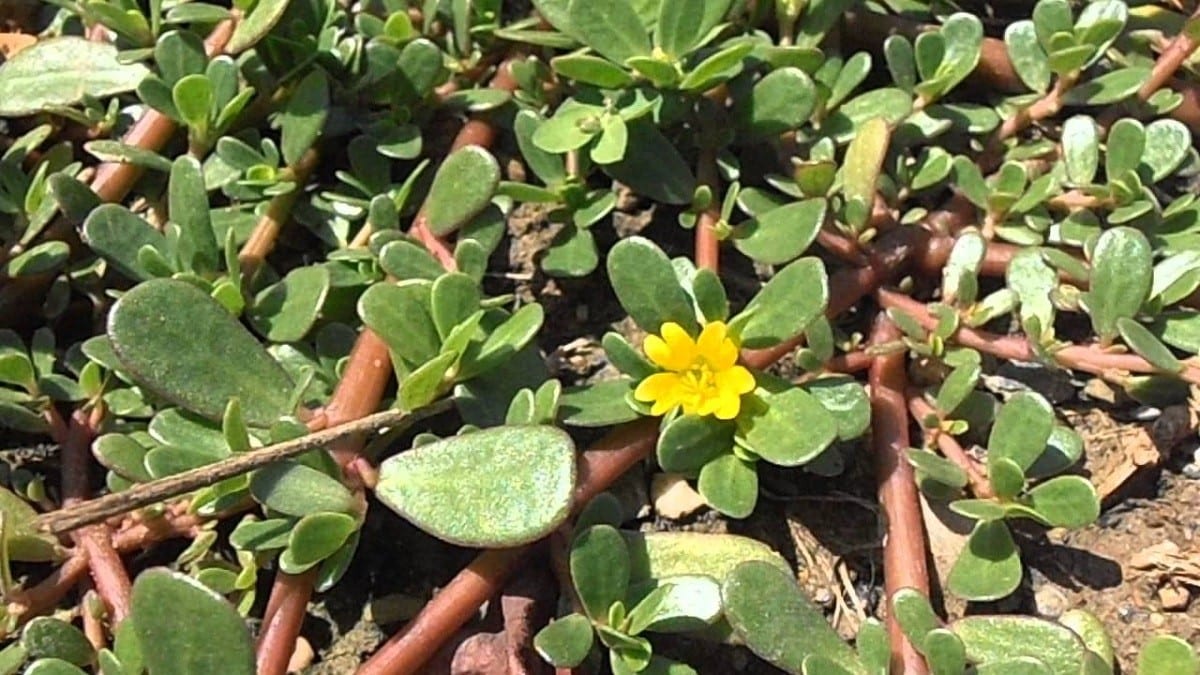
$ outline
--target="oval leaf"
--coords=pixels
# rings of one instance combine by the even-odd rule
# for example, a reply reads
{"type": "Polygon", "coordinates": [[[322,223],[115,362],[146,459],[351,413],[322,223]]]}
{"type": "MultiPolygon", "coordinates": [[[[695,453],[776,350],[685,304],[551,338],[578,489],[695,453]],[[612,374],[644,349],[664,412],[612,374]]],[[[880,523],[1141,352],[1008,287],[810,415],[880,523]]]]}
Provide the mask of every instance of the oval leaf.
{"type": "Polygon", "coordinates": [[[384,504],[428,533],[458,545],[480,547],[512,547],[538,539],[562,523],[569,513],[576,475],[573,441],[559,429],[543,426],[512,426],[474,432],[425,445],[390,458],[382,463],[376,495],[384,504]]]}
{"type": "Polygon", "coordinates": [[[237,398],[241,401],[246,422],[252,426],[267,427],[291,411],[289,407],[293,385],[287,374],[254,337],[223,307],[200,289],[184,281],[157,279],[138,285],[116,302],[108,318],[107,333],[113,348],[128,374],[137,382],[171,402],[209,419],[220,420],[230,399],[237,398]]]}

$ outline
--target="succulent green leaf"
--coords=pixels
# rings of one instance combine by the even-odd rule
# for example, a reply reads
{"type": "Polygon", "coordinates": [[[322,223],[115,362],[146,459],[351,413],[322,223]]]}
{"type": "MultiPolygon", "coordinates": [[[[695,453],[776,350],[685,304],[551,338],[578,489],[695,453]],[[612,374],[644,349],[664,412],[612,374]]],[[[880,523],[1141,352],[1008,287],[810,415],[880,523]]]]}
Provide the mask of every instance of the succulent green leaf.
{"type": "Polygon", "coordinates": [[[486,208],[499,185],[500,169],[496,160],[488,151],[478,146],[467,146],[452,153],[442,164],[435,175],[425,204],[427,220],[430,229],[435,235],[442,236],[452,233],[486,208]]]}
{"type": "Polygon", "coordinates": [[[585,428],[602,427],[628,422],[640,418],[639,412],[629,404],[628,400],[634,389],[634,380],[622,378],[568,388],[564,390],[560,403],[560,420],[565,425],[585,428]]]}
{"type": "Polygon", "coordinates": [[[1193,648],[1181,638],[1171,635],[1158,635],[1148,641],[1139,654],[1137,662],[1137,675],[1194,675],[1200,671],[1200,659],[1193,648]]]}
{"type": "Polygon", "coordinates": [[[821,611],[803,594],[791,574],[767,563],[752,561],[737,566],[722,583],[722,595],[726,616],[737,633],[754,653],[772,664],[789,672],[799,672],[806,657],[818,653],[856,674],[866,674],[857,656],[829,625],[821,611]]]}
{"type": "Polygon", "coordinates": [[[175,108],[184,123],[198,134],[206,134],[214,114],[215,97],[211,82],[206,75],[200,73],[185,76],[172,86],[172,100],[175,108]]]}
{"type": "Polygon", "coordinates": [[[764,137],[775,136],[797,128],[806,122],[812,113],[816,100],[815,86],[808,74],[798,68],[791,67],[774,70],[755,84],[749,96],[735,104],[733,115],[740,127],[753,137],[764,137]]]}
{"type": "Polygon", "coordinates": [[[1152,252],[1150,243],[1141,231],[1131,227],[1121,226],[1105,230],[1096,242],[1091,254],[1091,289],[1083,296],[1095,330],[1103,342],[1111,341],[1118,333],[1117,319],[1134,317],[1148,297],[1153,281],[1152,252]]]}
{"type": "Polygon", "coordinates": [[[187,575],[155,567],[140,574],[133,586],[131,620],[147,671],[151,673],[171,673],[175,675],[251,675],[255,672],[253,643],[243,617],[223,598],[187,575]]]}
{"type": "Polygon", "coordinates": [[[0,117],[16,117],[80,103],[86,96],[101,98],[132,91],[150,72],[142,63],[122,63],[118,58],[118,49],[110,43],[93,41],[77,36],[63,36],[39,41],[7,59],[0,67],[0,117]]]}
{"type": "Polygon", "coordinates": [[[658,334],[666,322],[676,323],[692,334],[697,330],[695,311],[690,298],[678,282],[670,261],[658,246],[651,241],[638,235],[621,241],[610,250],[607,261],[609,279],[621,305],[639,327],[650,333],[658,334]]]}
{"type": "Polygon", "coordinates": [[[296,342],[308,335],[320,316],[332,286],[332,281],[328,266],[313,265],[298,267],[289,272],[284,279],[260,291],[247,311],[251,323],[264,337],[273,342],[296,342]]]}
{"type": "MultiPolygon", "coordinates": [[[[784,341],[801,332],[817,317],[825,311],[829,301],[827,276],[824,265],[819,259],[810,257],[797,260],[789,264],[777,273],[753,298],[742,313],[743,321],[740,338],[743,346],[749,348],[769,347],[784,341]]],[[[733,322],[738,323],[740,318],[734,317],[733,322]]]]}
{"type": "Polygon", "coordinates": [[[778,393],[763,393],[744,402],[746,409],[738,418],[738,442],[765,460],[781,466],[800,466],[812,460],[829,446],[837,438],[838,424],[833,414],[813,395],[799,387],[790,387],[778,393]]]}
{"type": "Polygon", "coordinates": [[[376,496],[391,509],[430,534],[457,545],[477,547],[511,547],[537,540],[562,523],[569,513],[576,475],[574,442],[563,432],[550,426],[510,426],[477,431],[431,443],[391,457],[381,464],[376,496]]]}
{"type": "Polygon", "coordinates": [[[698,11],[692,0],[662,0],[654,30],[654,43],[669,56],[677,58],[687,54],[706,32],[704,12],[698,11]]]}
{"type": "Polygon", "coordinates": [[[255,499],[274,511],[299,518],[317,512],[333,512],[351,514],[357,511],[358,505],[352,493],[338,480],[321,471],[295,461],[282,461],[254,472],[250,482],[250,490],[255,499]]]}
{"type": "Polygon", "coordinates": [[[135,381],[173,403],[212,420],[221,419],[228,401],[233,398],[241,400],[247,424],[264,427],[293,412],[290,408],[293,384],[287,374],[254,337],[223,307],[203,291],[184,281],[157,279],[136,286],[117,301],[108,318],[107,335],[124,369],[135,381]]]}
{"type": "Polygon", "coordinates": [[[237,22],[236,27],[226,47],[226,53],[237,54],[253,46],[268,35],[284,14],[291,0],[258,0],[247,15],[237,22]]]}
{"type": "Polygon", "coordinates": [[[364,323],[379,335],[397,356],[414,367],[424,363],[436,356],[439,352],[440,340],[430,312],[431,285],[424,281],[406,281],[399,284],[379,283],[373,285],[359,298],[358,311],[364,323]]]}
{"type": "Polygon", "coordinates": [[[41,658],[30,664],[22,675],[85,675],[85,671],[68,661],[57,658],[41,658]]]}
{"type": "Polygon", "coordinates": [[[739,226],[737,235],[733,242],[740,252],[759,262],[774,265],[790,262],[804,253],[815,239],[826,218],[827,202],[823,197],[796,202],[767,211],[739,226]]]}
{"type": "Polygon", "coordinates": [[[966,664],[966,655],[965,646],[960,638],[951,631],[941,628],[936,628],[928,633],[920,647],[925,656],[933,675],[958,675],[964,672],[966,664]]]}
{"type": "Polygon", "coordinates": [[[642,532],[622,530],[622,535],[631,555],[631,581],[636,584],[650,580],[659,580],[687,576],[701,576],[721,580],[726,579],[736,566],[747,561],[760,561],[790,575],[788,564],[779,554],[763,543],[751,538],[737,535],[690,532],[642,532]]]}
{"type": "Polygon", "coordinates": [[[928,598],[918,590],[906,587],[900,589],[892,596],[891,607],[902,631],[912,644],[919,646],[923,644],[927,635],[932,631],[939,628],[941,624],[940,620],[935,613],[928,598]]]}
{"type": "Polygon", "coordinates": [[[330,110],[329,101],[329,85],[328,78],[322,68],[316,67],[311,69],[295,86],[289,98],[280,111],[276,123],[282,132],[280,146],[284,161],[289,166],[295,166],[321,135],[330,110]]]}
{"type": "Polygon", "coordinates": [[[1086,479],[1080,476],[1059,476],[1039,485],[1030,490],[1027,496],[1027,504],[1053,527],[1079,528],[1091,524],[1099,516],[1100,506],[1099,498],[1093,485],[1086,479]]]}
{"type": "Polygon", "coordinates": [[[988,469],[988,479],[998,497],[1006,500],[1011,499],[1021,492],[1025,485],[1025,476],[1021,467],[1011,459],[1004,457],[990,459],[988,469]]]}
{"type": "Polygon", "coordinates": [[[147,452],[145,448],[126,435],[113,433],[100,436],[94,441],[92,447],[93,454],[103,466],[127,479],[138,482],[146,482],[152,479],[146,469],[144,463],[147,452]]]}
{"type": "Polygon", "coordinates": [[[1145,126],[1145,147],[1140,160],[1151,169],[1151,182],[1158,182],[1175,172],[1184,161],[1190,147],[1191,133],[1184,124],[1175,119],[1159,119],[1145,126]]]}
{"type": "MultiPolygon", "coordinates": [[[[984,601],[995,600],[1009,595],[1019,586],[1022,575],[1022,567],[1018,551],[1006,524],[1001,520],[982,520],[976,524],[962,552],[950,570],[947,585],[951,592],[962,598],[973,601],[984,601]]],[[[970,641],[964,637],[969,653],[971,649],[970,641]]]]}
{"type": "Polygon", "coordinates": [[[358,528],[358,521],[352,516],[340,513],[328,512],[309,513],[300,519],[291,530],[286,549],[280,557],[280,565],[287,568],[287,572],[293,574],[301,573],[337,552],[358,528]]]}
{"type": "Polygon", "coordinates": [[[569,277],[583,277],[595,270],[599,263],[598,253],[595,239],[590,230],[567,224],[554,238],[541,261],[543,271],[552,276],[569,277]]]}
{"type": "Polygon", "coordinates": [[[616,63],[623,63],[630,57],[650,55],[651,47],[650,40],[645,27],[629,0],[571,0],[568,7],[568,20],[572,30],[582,42],[604,57],[616,63]]]}
{"type": "Polygon", "coordinates": [[[993,461],[1003,458],[1012,460],[1024,472],[1044,451],[1054,427],[1053,408],[1040,394],[1022,391],[1015,394],[1006,402],[997,415],[988,440],[988,452],[989,468],[993,461]]]}
{"type": "Polygon", "coordinates": [[[176,245],[176,255],[185,268],[200,274],[216,271],[220,257],[220,250],[213,231],[201,164],[190,155],[182,155],[173,162],[169,180],[169,212],[171,220],[180,227],[179,239],[176,245]]]}
{"type": "Polygon", "coordinates": [[[1079,638],[1069,629],[1056,623],[1031,617],[998,615],[994,616],[971,616],[954,621],[949,627],[966,645],[968,660],[977,663],[999,662],[1024,657],[1031,657],[1043,662],[1051,673],[1076,673],[1082,671],[1085,649],[1079,638]]]}
{"type": "Polygon", "coordinates": [[[1105,170],[1109,181],[1120,178],[1127,172],[1136,170],[1141,161],[1146,142],[1145,129],[1141,123],[1131,118],[1123,118],[1114,123],[1109,133],[1106,145],[1105,170]]]}
{"type": "MultiPolygon", "coordinates": [[[[659,202],[678,205],[689,204],[696,187],[696,180],[688,165],[672,142],[666,138],[653,122],[644,117],[627,124],[628,140],[625,153],[621,161],[603,166],[604,171],[636,192],[659,202]]],[[[591,0],[578,0],[585,3],[591,0]]]]}
{"type": "Polygon", "coordinates": [[[589,619],[581,614],[574,613],[553,621],[535,635],[533,644],[539,655],[555,668],[573,668],[580,665],[591,651],[595,637],[592,625],[589,619]]]}
{"type": "Polygon", "coordinates": [[[1066,120],[1063,126],[1061,137],[1068,181],[1076,185],[1088,185],[1092,183],[1099,165],[1099,148],[1100,144],[1099,131],[1093,119],[1084,115],[1076,115],[1066,120]]]}
{"type": "Polygon", "coordinates": [[[20,641],[30,659],[55,658],[79,666],[90,664],[94,656],[94,649],[82,631],[69,623],[53,617],[37,617],[30,621],[22,631],[20,641]]]}
{"type": "Polygon", "coordinates": [[[568,54],[553,58],[550,63],[555,72],[564,77],[578,82],[608,89],[616,89],[629,86],[634,83],[634,79],[626,70],[606,59],[588,54],[568,54]]]}
{"type": "Polygon", "coordinates": [[[629,553],[619,531],[608,525],[596,525],[578,534],[571,544],[569,563],[572,580],[586,613],[595,620],[604,621],[612,604],[625,599],[630,579],[630,560],[629,553]]]}
{"type": "Polygon", "coordinates": [[[1113,104],[1133,95],[1150,76],[1149,67],[1135,66],[1115,70],[1077,85],[1063,95],[1064,104],[1093,106],[1113,104]]]}
{"type": "Polygon", "coordinates": [[[134,214],[125,207],[117,204],[106,204],[97,207],[89,214],[84,222],[82,234],[84,242],[94,251],[115,267],[120,273],[137,282],[154,278],[137,259],[137,251],[145,246],[151,246],[163,254],[167,254],[167,243],[165,237],[144,220],[134,214]]]}
{"type": "Polygon", "coordinates": [[[956,490],[965,487],[968,481],[966,473],[962,468],[946,459],[927,450],[913,448],[908,450],[907,456],[909,461],[917,471],[917,480],[922,489],[928,492],[939,488],[927,485],[927,481],[932,481],[941,486],[946,486],[956,490]]]}
{"type": "Polygon", "coordinates": [[[1033,21],[1025,20],[1011,23],[1005,30],[1004,38],[1009,58],[1017,74],[1025,85],[1035,92],[1043,94],[1050,85],[1051,71],[1046,54],[1038,42],[1037,31],[1033,21]]]}
{"type": "Polygon", "coordinates": [[[642,590],[650,589],[648,594],[635,605],[629,616],[632,634],[639,634],[644,631],[660,633],[681,633],[702,630],[716,622],[722,616],[720,584],[712,577],[700,575],[679,575],[660,579],[655,579],[630,587],[631,602],[642,590]],[[652,602],[645,600],[652,594],[656,595],[652,602]]]}
{"type": "Polygon", "coordinates": [[[423,247],[410,241],[404,240],[398,240],[387,243],[380,249],[379,258],[380,265],[386,273],[401,281],[411,279],[423,279],[434,280],[445,271],[432,255],[423,247]]]}
{"type": "Polygon", "coordinates": [[[851,223],[856,229],[864,227],[874,203],[877,182],[887,153],[890,140],[890,129],[886,121],[879,116],[868,120],[859,125],[847,149],[842,171],[843,177],[843,193],[848,201],[857,201],[860,205],[861,219],[851,223]]]}
{"type": "Polygon", "coordinates": [[[657,458],[661,467],[666,471],[696,476],[702,467],[720,454],[729,452],[733,446],[734,424],[720,421],[711,416],[683,415],[670,422],[663,430],[659,436],[657,444],[657,458]]]}
{"type": "Polygon", "coordinates": [[[730,518],[746,518],[752,513],[757,502],[758,492],[758,476],[755,464],[731,452],[717,456],[703,465],[699,472],[697,488],[708,505],[730,518]]]}
{"type": "Polygon", "coordinates": [[[1130,318],[1122,317],[1117,320],[1117,327],[1123,339],[1127,345],[1157,368],[1169,373],[1180,373],[1184,368],[1184,364],[1148,329],[1142,324],[1130,318]]]}

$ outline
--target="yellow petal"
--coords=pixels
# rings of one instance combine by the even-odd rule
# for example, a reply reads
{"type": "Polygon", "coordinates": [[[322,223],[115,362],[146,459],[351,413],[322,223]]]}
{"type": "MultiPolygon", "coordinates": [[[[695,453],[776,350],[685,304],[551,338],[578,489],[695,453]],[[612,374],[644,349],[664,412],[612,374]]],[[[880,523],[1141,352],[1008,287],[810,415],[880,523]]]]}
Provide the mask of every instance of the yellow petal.
{"type": "Polygon", "coordinates": [[[672,373],[656,373],[642,380],[635,390],[634,395],[635,399],[644,402],[658,401],[664,398],[677,396],[673,393],[677,386],[679,377],[672,373]]]}
{"type": "Polygon", "coordinates": [[[650,335],[645,340],[643,347],[647,355],[654,363],[667,370],[680,371],[688,369],[696,359],[696,346],[691,337],[677,323],[669,322],[662,325],[662,337],[650,335]]]}
{"type": "Polygon", "coordinates": [[[756,385],[754,377],[746,367],[736,365],[730,368],[715,373],[716,384],[722,395],[732,393],[739,396],[754,390],[756,385]]]}
{"type": "Polygon", "coordinates": [[[726,338],[726,327],[724,323],[719,321],[706,324],[703,329],[697,341],[697,345],[700,356],[712,362],[716,359],[726,338]]]}
{"type": "Polygon", "coordinates": [[[737,417],[740,410],[741,398],[723,390],[713,414],[717,419],[726,420],[731,420],[737,417]]]}

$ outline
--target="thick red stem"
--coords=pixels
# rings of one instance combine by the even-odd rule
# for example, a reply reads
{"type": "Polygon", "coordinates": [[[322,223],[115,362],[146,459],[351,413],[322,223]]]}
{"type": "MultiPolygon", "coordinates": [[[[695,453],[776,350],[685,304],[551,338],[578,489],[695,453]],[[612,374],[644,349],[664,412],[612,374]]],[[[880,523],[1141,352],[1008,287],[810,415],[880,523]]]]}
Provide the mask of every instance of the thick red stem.
{"type": "MultiPolygon", "coordinates": [[[[929,672],[923,658],[901,630],[890,602],[896,592],[903,588],[913,588],[928,596],[929,588],[924,528],[914,474],[905,454],[909,446],[908,419],[904,393],[907,386],[904,352],[894,352],[876,357],[869,374],[872,418],[872,446],[875,454],[879,481],[879,499],[887,525],[884,552],[885,589],[889,602],[887,623],[892,649],[892,670],[909,675],[924,675],[929,672]]],[[[873,344],[885,344],[899,340],[902,334],[885,314],[878,314],[873,327],[871,340],[873,344]]]]}

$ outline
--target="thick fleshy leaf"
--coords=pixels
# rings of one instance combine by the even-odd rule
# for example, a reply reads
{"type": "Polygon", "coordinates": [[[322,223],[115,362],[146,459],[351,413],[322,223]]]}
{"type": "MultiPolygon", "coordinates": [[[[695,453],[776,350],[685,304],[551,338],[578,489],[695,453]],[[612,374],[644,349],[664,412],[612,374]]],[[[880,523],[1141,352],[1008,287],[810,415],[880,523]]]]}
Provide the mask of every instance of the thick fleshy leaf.
{"type": "Polygon", "coordinates": [[[500,169],[496,159],[482,147],[471,145],[456,151],[446,158],[435,175],[425,205],[429,228],[435,235],[444,236],[456,230],[486,208],[499,185],[500,169]]]}
{"type": "Polygon", "coordinates": [[[549,663],[557,668],[573,668],[581,664],[591,650],[594,640],[594,630],[588,618],[580,614],[574,613],[567,616],[554,620],[535,635],[533,644],[539,655],[549,663]]]}
{"type": "Polygon", "coordinates": [[[918,590],[906,587],[898,590],[892,597],[891,607],[903,633],[915,645],[921,645],[929,632],[937,629],[940,625],[940,620],[935,613],[928,598],[918,590]]]}
{"type": "Polygon", "coordinates": [[[932,671],[933,675],[958,675],[964,672],[966,661],[966,653],[965,646],[960,638],[951,631],[943,628],[936,628],[927,634],[921,646],[932,671]]]}
{"type": "Polygon", "coordinates": [[[962,468],[950,461],[932,452],[926,450],[913,448],[908,450],[907,457],[909,461],[917,471],[917,483],[926,491],[937,491],[937,486],[928,486],[927,481],[932,481],[942,486],[946,486],[956,490],[965,487],[968,481],[968,476],[962,468]]]}
{"type": "Polygon", "coordinates": [[[146,469],[144,463],[147,452],[145,448],[124,434],[106,434],[93,441],[92,452],[102,465],[127,479],[140,482],[145,482],[152,479],[146,469]]]}
{"type": "Polygon", "coordinates": [[[1113,124],[1107,139],[1105,158],[1105,171],[1109,182],[1121,178],[1127,171],[1135,171],[1140,163],[1145,145],[1145,135],[1144,126],[1137,120],[1130,118],[1122,118],[1113,124]]]}
{"type": "Polygon", "coordinates": [[[654,30],[654,39],[655,45],[665,51],[667,55],[677,58],[687,54],[704,35],[706,28],[703,24],[704,12],[698,11],[691,0],[662,0],[654,30]]]}
{"type": "Polygon", "coordinates": [[[384,245],[379,254],[379,262],[384,271],[401,281],[409,279],[423,279],[434,280],[444,272],[443,268],[431,254],[421,246],[410,241],[404,240],[397,240],[384,245]]]}
{"type": "MultiPolygon", "coordinates": [[[[621,161],[603,166],[604,171],[636,192],[658,202],[681,205],[690,203],[696,187],[697,182],[689,166],[673,143],[665,137],[655,124],[645,117],[628,123],[627,128],[628,141],[625,153],[621,161]]],[[[591,0],[578,0],[583,4],[591,0]]]]}
{"type": "Polygon", "coordinates": [[[1080,476],[1061,476],[1036,486],[1027,495],[1027,504],[1051,525],[1056,527],[1079,528],[1091,524],[1099,516],[1100,504],[1095,487],[1086,479],[1080,476]]]}
{"type": "Polygon", "coordinates": [[[596,525],[578,534],[571,544],[569,562],[571,577],[584,609],[593,620],[603,620],[608,616],[609,608],[616,602],[625,600],[630,578],[630,560],[629,553],[619,531],[610,525],[596,525]]]}
{"type": "Polygon", "coordinates": [[[1041,395],[1031,392],[1019,392],[1011,397],[998,412],[988,440],[988,462],[1003,458],[1014,461],[1021,470],[1028,469],[1044,451],[1054,427],[1053,409],[1041,395]]]}
{"type": "Polygon", "coordinates": [[[282,17],[288,6],[290,0],[259,0],[253,7],[250,13],[237,22],[236,28],[226,47],[226,52],[230,54],[237,54],[252,46],[265,37],[282,17]]]}
{"type": "Polygon", "coordinates": [[[723,583],[722,595],[726,616],[746,645],[761,658],[789,672],[799,673],[806,656],[818,653],[855,673],[864,672],[857,656],[829,625],[822,612],[804,595],[791,574],[763,562],[746,562],[736,567],[723,583]]]}
{"type": "Polygon", "coordinates": [[[1051,673],[1078,673],[1082,671],[1085,649],[1082,642],[1070,629],[1052,622],[1031,617],[1002,616],[970,616],[952,622],[949,627],[966,644],[968,660],[978,663],[1003,661],[1023,657],[1033,657],[1045,664],[1051,673]]]}
{"type": "Polygon", "coordinates": [[[512,547],[538,539],[562,523],[569,513],[576,472],[573,441],[564,432],[549,426],[511,426],[473,432],[428,444],[389,458],[381,464],[376,496],[387,506],[428,533],[458,545],[480,547],[512,547]]]}
{"type": "Polygon", "coordinates": [[[541,327],[544,319],[544,310],[540,304],[533,303],[523,306],[510,316],[506,316],[497,324],[490,324],[485,316],[484,325],[490,329],[490,333],[476,351],[468,350],[461,367],[460,377],[465,378],[496,368],[530,343],[541,327]]]}
{"type": "Polygon", "coordinates": [[[631,581],[636,584],[653,579],[664,579],[683,576],[704,576],[722,581],[740,564],[747,561],[758,561],[774,567],[786,574],[791,573],[787,562],[767,545],[752,538],[737,535],[690,532],[642,532],[621,530],[631,558],[631,581]]]}
{"type": "Polygon", "coordinates": [[[297,342],[306,336],[319,318],[332,284],[328,267],[318,265],[298,267],[289,272],[284,279],[260,291],[247,312],[252,325],[265,337],[272,342],[297,342]]]}
{"type": "Polygon", "coordinates": [[[171,221],[180,226],[179,239],[176,245],[176,255],[186,269],[202,274],[217,270],[220,252],[212,227],[208,201],[200,162],[188,155],[182,155],[173,162],[169,180],[169,212],[171,221]]]}
{"type": "Polygon", "coordinates": [[[31,663],[22,675],[85,675],[85,671],[70,662],[56,658],[42,658],[31,663]]]}
{"type": "Polygon", "coordinates": [[[717,456],[704,464],[700,470],[697,485],[698,492],[711,507],[731,518],[746,518],[752,513],[757,502],[759,484],[756,464],[730,452],[717,456]]]}
{"type": "Polygon", "coordinates": [[[1058,619],[1058,623],[1069,628],[1078,635],[1090,652],[1104,663],[1111,670],[1115,662],[1115,657],[1112,640],[1104,624],[1096,615],[1085,609],[1072,609],[1065,612],[1058,619]]]}
{"type": "Polygon", "coordinates": [[[1014,460],[1005,457],[989,458],[988,469],[988,479],[996,494],[1000,499],[1009,500],[1016,496],[1025,487],[1025,476],[1021,467],[1014,460]]]}
{"type": "Polygon", "coordinates": [[[752,136],[757,137],[775,136],[797,128],[806,122],[812,113],[816,100],[816,89],[811,79],[802,69],[789,67],[772,71],[755,84],[750,95],[735,104],[733,114],[739,126],[752,136]]]}
{"type": "Polygon", "coordinates": [[[735,425],[729,422],[723,422],[711,416],[683,415],[668,424],[659,436],[657,447],[657,458],[660,465],[665,471],[694,475],[709,461],[721,454],[732,450],[735,425]]]}
{"type": "Polygon", "coordinates": [[[256,500],[276,512],[298,517],[320,512],[355,513],[359,507],[353,495],[341,482],[321,471],[295,461],[286,461],[273,464],[255,472],[251,478],[250,490],[256,500]]]}
{"type": "Polygon", "coordinates": [[[276,122],[281,130],[281,139],[280,146],[284,161],[289,166],[295,165],[320,136],[329,113],[329,87],[328,78],[322,68],[313,68],[295,85],[290,97],[279,112],[276,122]]]}
{"type": "Polygon", "coordinates": [[[622,64],[630,57],[650,55],[651,49],[650,40],[645,27],[629,0],[571,0],[568,9],[568,20],[573,32],[589,47],[611,61],[622,64]]]}
{"type": "Polygon", "coordinates": [[[891,87],[871,90],[844,103],[822,124],[822,131],[840,143],[848,141],[854,136],[860,124],[873,117],[882,117],[890,124],[897,124],[911,114],[913,97],[903,89],[891,87]]]}
{"type": "Polygon", "coordinates": [[[1131,318],[1135,316],[1148,296],[1153,281],[1153,261],[1150,243],[1141,231],[1131,227],[1122,226],[1105,230],[1098,239],[1091,253],[1092,268],[1090,289],[1084,296],[1087,310],[1091,317],[1093,326],[1103,342],[1113,339],[1119,331],[1117,324],[1119,318],[1131,318]]]}
{"type": "Polygon", "coordinates": [[[689,332],[694,332],[697,326],[694,307],[686,292],[679,284],[670,260],[655,243],[639,235],[621,241],[610,250],[607,261],[609,279],[621,305],[639,327],[650,333],[659,334],[664,323],[675,322],[689,332]]]}
{"type": "Polygon", "coordinates": [[[548,275],[566,277],[581,277],[589,274],[598,267],[599,257],[594,237],[589,229],[581,228],[566,224],[554,238],[541,261],[542,270],[548,275]]]}
{"type": "Polygon", "coordinates": [[[223,598],[187,575],[156,567],[140,574],[133,586],[131,617],[144,662],[150,673],[170,673],[174,675],[251,675],[255,672],[253,641],[244,620],[234,607],[223,598]]]}
{"type": "MultiPolygon", "coordinates": [[[[828,283],[824,265],[818,258],[802,258],[783,268],[760,290],[743,311],[742,315],[747,315],[740,333],[743,346],[749,348],[764,348],[780,343],[803,331],[811,321],[824,312],[828,303],[828,283]]],[[[732,322],[740,323],[736,316],[732,322]]]]}
{"type": "Polygon", "coordinates": [[[105,42],[98,42],[75,36],[64,36],[39,41],[8,58],[0,67],[0,117],[14,117],[27,115],[53,108],[77,104],[87,96],[102,98],[134,90],[149,71],[142,63],[121,63],[116,46],[105,42]]]}
{"type": "Polygon", "coordinates": [[[568,54],[552,59],[550,63],[555,72],[562,76],[582,83],[605,88],[614,89],[629,86],[634,83],[633,77],[625,70],[607,59],[587,54],[568,54]]]}
{"type": "Polygon", "coordinates": [[[94,656],[94,649],[82,631],[71,624],[56,618],[48,617],[38,617],[27,623],[22,632],[20,641],[30,659],[45,658],[56,658],[80,666],[89,664],[94,656]]]}
{"type": "Polygon", "coordinates": [[[1099,131],[1093,119],[1088,116],[1078,115],[1067,119],[1063,126],[1061,140],[1063,148],[1067,177],[1070,182],[1077,185],[1090,185],[1099,166],[1099,148],[1100,144],[1099,131]]]}
{"type": "Polygon", "coordinates": [[[165,256],[168,252],[167,240],[158,230],[123,206],[116,204],[107,204],[96,207],[85,219],[82,234],[84,242],[94,251],[115,267],[121,274],[135,281],[147,280],[154,277],[138,260],[137,251],[145,246],[150,246],[165,256]]]}
{"type": "Polygon", "coordinates": [[[304,516],[291,530],[287,546],[280,558],[280,564],[288,573],[295,574],[301,573],[337,552],[341,547],[358,528],[358,521],[352,516],[340,513],[320,512],[304,516]]]}
{"type": "Polygon", "coordinates": [[[978,601],[995,600],[1009,595],[1019,586],[1022,575],[1022,567],[1018,551],[1006,524],[1001,520],[985,520],[977,523],[959,557],[952,567],[946,584],[954,594],[967,600],[978,601]]]}
{"type": "Polygon", "coordinates": [[[1194,675],[1200,671],[1200,658],[1192,647],[1181,638],[1171,635],[1158,635],[1148,641],[1139,654],[1137,664],[1137,675],[1194,675]]]}
{"type": "Polygon", "coordinates": [[[1077,85],[1067,91],[1063,98],[1066,105],[1084,105],[1091,106],[1112,104],[1131,96],[1149,77],[1150,71],[1149,67],[1136,66],[1115,70],[1077,85]]]}
{"type": "Polygon", "coordinates": [[[733,242],[739,251],[758,262],[773,265],[786,263],[802,255],[812,243],[824,222],[827,211],[827,201],[821,197],[797,202],[772,209],[739,226],[733,242]]]}
{"type": "Polygon", "coordinates": [[[697,575],[669,577],[650,581],[630,588],[630,603],[636,606],[630,611],[631,633],[639,634],[643,631],[663,633],[680,633],[701,630],[714,623],[722,615],[720,584],[712,577],[697,575]]]}
{"type": "Polygon", "coordinates": [[[1123,339],[1127,345],[1157,368],[1169,373],[1178,373],[1184,369],[1184,364],[1178,360],[1168,347],[1161,342],[1142,324],[1130,318],[1122,317],[1117,320],[1117,327],[1123,339]]]}
{"type": "Polygon", "coordinates": [[[280,417],[293,412],[289,409],[293,384],[287,374],[254,337],[223,307],[200,289],[184,281],[157,279],[136,286],[117,301],[108,318],[107,335],[126,372],[140,384],[179,406],[212,420],[221,419],[228,401],[234,397],[241,401],[246,422],[254,426],[268,427],[280,417]]]}
{"type": "Polygon", "coordinates": [[[1140,161],[1151,168],[1151,182],[1158,182],[1175,172],[1183,162],[1191,145],[1191,133],[1184,124],[1175,119],[1158,119],[1145,127],[1145,147],[1140,161]]]}
{"type": "Polygon", "coordinates": [[[778,393],[762,393],[745,401],[746,409],[738,418],[738,442],[768,462],[782,466],[800,466],[812,460],[828,447],[838,437],[838,421],[817,397],[798,387],[790,387],[778,393]]]}
{"type": "Polygon", "coordinates": [[[1036,30],[1032,21],[1025,20],[1009,24],[1004,35],[1008,55],[1015,71],[1025,85],[1035,92],[1043,94],[1049,86],[1051,73],[1046,55],[1038,43],[1036,30]]]}
{"type": "Polygon", "coordinates": [[[378,334],[389,346],[396,355],[413,367],[423,364],[438,354],[440,342],[431,314],[431,285],[424,281],[406,281],[399,284],[379,283],[373,285],[359,298],[358,311],[365,324],[378,334]]]}

